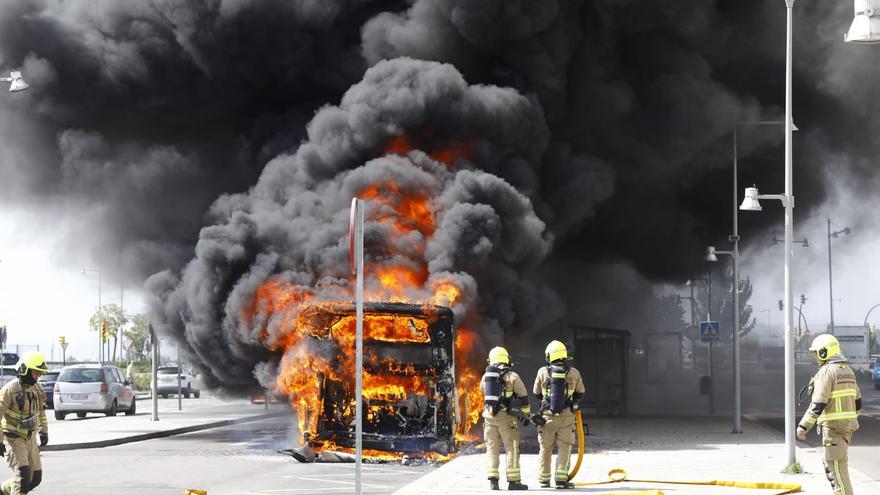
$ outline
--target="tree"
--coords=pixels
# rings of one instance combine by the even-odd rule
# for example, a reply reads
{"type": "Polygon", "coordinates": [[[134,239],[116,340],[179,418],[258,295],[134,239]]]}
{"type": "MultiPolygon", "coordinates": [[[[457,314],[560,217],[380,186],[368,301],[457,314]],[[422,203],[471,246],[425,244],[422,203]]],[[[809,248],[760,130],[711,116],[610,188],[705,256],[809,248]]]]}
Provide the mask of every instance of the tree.
{"type": "MultiPolygon", "coordinates": [[[[720,322],[722,328],[730,329],[726,334],[726,338],[732,338],[733,318],[733,296],[732,292],[733,278],[732,266],[726,264],[724,268],[719,275],[718,270],[713,270],[712,277],[712,298],[711,319],[720,322]]],[[[740,279],[739,288],[740,293],[739,300],[740,336],[745,336],[753,330],[755,325],[752,306],[748,302],[752,294],[753,289],[749,278],[740,279]]],[[[698,320],[705,320],[710,314],[708,300],[708,287],[704,280],[698,287],[696,294],[696,312],[698,320]]]]}
{"type": "MultiPolygon", "coordinates": [[[[94,313],[89,321],[89,327],[92,332],[101,332],[103,329],[102,342],[106,342],[109,348],[110,341],[112,340],[112,359],[116,360],[116,347],[120,331],[128,321],[128,318],[120,307],[115,304],[102,305],[101,312],[94,313]]],[[[106,357],[110,357],[110,351],[108,348],[106,357]]]]}
{"type": "Polygon", "coordinates": [[[133,361],[141,361],[146,359],[145,347],[145,343],[149,336],[149,322],[144,314],[140,313],[131,317],[131,327],[123,332],[124,337],[131,342],[127,352],[127,359],[133,361]]]}
{"type": "Polygon", "coordinates": [[[667,295],[655,296],[652,305],[652,317],[650,325],[650,329],[654,331],[665,332],[682,332],[686,329],[687,324],[684,318],[685,311],[682,306],[680,296],[675,294],[667,295]]]}

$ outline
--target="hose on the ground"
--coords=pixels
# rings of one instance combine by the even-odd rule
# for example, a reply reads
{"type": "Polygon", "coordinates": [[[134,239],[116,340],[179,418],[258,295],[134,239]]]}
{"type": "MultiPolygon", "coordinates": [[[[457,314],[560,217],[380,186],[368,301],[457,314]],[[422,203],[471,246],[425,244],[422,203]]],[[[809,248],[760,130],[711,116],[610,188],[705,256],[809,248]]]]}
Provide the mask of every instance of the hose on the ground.
{"type": "Polygon", "coordinates": [[[574,466],[567,477],[570,482],[577,474],[582,462],[584,454],[584,430],[582,417],[580,411],[576,411],[577,434],[578,446],[578,457],[574,466]]]}
{"type": "MultiPolygon", "coordinates": [[[[638,479],[628,479],[628,474],[624,469],[616,468],[608,472],[608,480],[591,482],[579,482],[573,483],[577,486],[591,486],[623,482],[628,481],[635,483],[645,483],[668,484],[714,486],[718,486],[742,488],[768,490],[777,490],[770,495],[783,495],[801,492],[801,484],[780,483],[750,482],[718,480],[701,481],[697,481],[638,479]]],[[[641,492],[631,492],[627,495],[634,495],[641,492]]]]}

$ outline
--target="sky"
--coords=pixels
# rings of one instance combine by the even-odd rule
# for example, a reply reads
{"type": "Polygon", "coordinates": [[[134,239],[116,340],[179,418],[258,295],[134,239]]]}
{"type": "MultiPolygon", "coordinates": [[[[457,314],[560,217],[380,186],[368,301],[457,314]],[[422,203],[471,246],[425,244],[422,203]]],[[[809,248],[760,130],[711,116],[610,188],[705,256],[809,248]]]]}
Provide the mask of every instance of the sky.
{"type": "MultiPolygon", "coordinates": [[[[7,346],[12,351],[17,344],[23,350],[33,350],[37,345],[49,360],[62,361],[62,352],[58,339],[63,335],[68,343],[67,355],[82,359],[97,359],[97,334],[88,330],[88,320],[98,307],[98,276],[93,272],[84,275],[81,269],[99,267],[93,260],[83,259],[79,264],[58,262],[68,258],[59,252],[59,239],[51,235],[52,229],[43,228],[38,217],[23,211],[6,208],[0,219],[0,313],[0,321],[7,326],[8,335],[7,346]]],[[[143,304],[139,287],[129,287],[123,293],[124,307],[127,312],[143,312],[143,304]]],[[[104,280],[102,275],[102,304],[120,304],[119,280],[104,280]]]]}

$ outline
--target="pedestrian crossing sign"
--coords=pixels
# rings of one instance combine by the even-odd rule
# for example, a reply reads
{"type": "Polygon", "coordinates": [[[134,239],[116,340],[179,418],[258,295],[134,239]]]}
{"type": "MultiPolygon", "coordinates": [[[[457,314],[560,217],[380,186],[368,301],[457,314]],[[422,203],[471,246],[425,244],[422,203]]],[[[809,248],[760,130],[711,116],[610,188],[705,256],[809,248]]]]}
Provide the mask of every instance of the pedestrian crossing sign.
{"type": "Polygon", "coordinates": [[[719,340],[720,336],[720,327],[718,321],[700,321],[700,340],[704,342],[709,341],[719,340]]]}

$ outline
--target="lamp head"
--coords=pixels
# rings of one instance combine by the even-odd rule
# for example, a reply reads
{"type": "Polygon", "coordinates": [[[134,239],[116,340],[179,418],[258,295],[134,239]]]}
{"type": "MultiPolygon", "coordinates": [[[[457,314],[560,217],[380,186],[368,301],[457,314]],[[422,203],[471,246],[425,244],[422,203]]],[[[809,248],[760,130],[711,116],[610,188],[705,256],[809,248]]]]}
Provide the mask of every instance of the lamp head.
{"type": "Polygon", "coordinates": [[[10,73],[10,78],[11,80],[10,85],[9,92],[18,92],[23,91],[29,88],[29,85],[23,80],[21,72],[17,69],[13,69],[10,73]]]}
{"type": "Polygon", "coordinates": [[[717,262],[718,260],[716,255],[715,248],[714,246],[708,246],[706,249],[706,254],[704,257],[704,261],[713,262],[717,262]]]}
{"type": "Polygon", "coordinates": [[[849,30],[845,35],[844,40],[849,43],[876,43],[880,42],[880,0],[854,0],[854,18],[849,30]]]}
{"type": "Polygon", "coordinates": [[[762,208],[758,200],[758,189],[754,186],[745,189],[745,196],[743,201],[740,206],[740,210],[747,211],[762,211],[762,208]]]}

